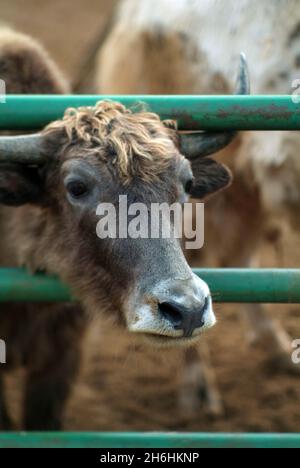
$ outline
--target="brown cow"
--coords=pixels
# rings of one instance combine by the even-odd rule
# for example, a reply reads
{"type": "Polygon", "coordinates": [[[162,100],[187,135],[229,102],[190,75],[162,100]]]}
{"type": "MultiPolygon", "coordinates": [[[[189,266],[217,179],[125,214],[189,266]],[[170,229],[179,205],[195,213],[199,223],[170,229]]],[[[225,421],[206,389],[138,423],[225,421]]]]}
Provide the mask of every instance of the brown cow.
{"type": "MultiPolygon", "coordinates": [[[[100,240],[96,233],[97,218],[96,209],[99,204],[109,202],[118,210],[119,195],[126,195],[130,202],[143,202],[148,208],[153,203],[182,203],[190,194],[205,196],[225,188],[232,178],[226,167],[204,157],[227,145],[233,134],[210,134],[180,135],[169,122],[165,123],[156,115],[148,112],[133,113],[119,103],[101,102],[94,107],[67,110],[62,120],[50,124],[41,133],[23,136],[1,136],[0,141],[0,202],[7,207],[2,210],[2,265],[24,265],[32,271],[40,270],[60,276],[72,289],[81,304],[41,305],[2,305],[0,309],[0,336],[7,342],[7,365],[1,368],[1,373],[17,366],[25,366],[27,373],[24,408],[24,427],[29,430],[45,429],[52,430],[61,428],[63,409],[78,369],[82,339],[90,317],[99,313],[159,347],[195,343],[204,330],[216,324],[208,285],[193,274],[185,259],[178,238],[143,239],[121,238],[100,240]],[[193,156],[197,153],[191,164],[181,153],[181,149],[193,156]]],[[[7,83],[7,93],[44,93],[65,92],[65,85],[55,67],[39,46],[27,38],[6,30],[0,34],[0,75],[7,83]]],[[[10,427],[1,381],[0,425],[10,427]]],[[[248,92],[248,80],[245,63],[242,59],[239,91],[248,92]]]]}

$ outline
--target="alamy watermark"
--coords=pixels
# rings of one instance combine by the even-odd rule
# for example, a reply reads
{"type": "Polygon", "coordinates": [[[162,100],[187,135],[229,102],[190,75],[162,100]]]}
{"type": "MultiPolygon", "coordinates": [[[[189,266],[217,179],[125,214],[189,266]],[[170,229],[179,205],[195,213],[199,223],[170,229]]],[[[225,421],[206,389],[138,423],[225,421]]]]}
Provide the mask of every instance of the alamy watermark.
{"type": "Polygon", "coordinates": [[[2,103],[6,103],[6,84],[4,80],[0,79],[0,104],[2,103]]]}
{"type": "Polygon", "coordinates": [[[6,364],[6,345],[5,341],[0,339],[0,364],[6,364]]]}
{"type": "Polygon", "coordinates": [[[128,200],[126,195],[119,195],[119,202],[117,207],[111,203],[100,203],[97,209],[96,213],[99,218],[96,229],[97,235],[100,239],[125,239],[129,238],[134,239],[184,239],[185,243],[184,247],[188,250],[203,248],[204,242],[204,203],[175,203],[171,205],[164,203],[153,203],[149,206],[142,203],[134,203],[128,204],[128,200]]]}
{"type": "Polygon", "coordinates": [[[292,354],[292,360],[293,364],[297,365],[300,364],[300,339],[299,339],[292,341],[292,349],[294,349],[293,353],[292,354]]]}
{"type": "Polygon", "coordinates": [[[294,104],[299,104],[300,102],[300,79],[295,79],[292,83],[292,100],[294,104]]]}

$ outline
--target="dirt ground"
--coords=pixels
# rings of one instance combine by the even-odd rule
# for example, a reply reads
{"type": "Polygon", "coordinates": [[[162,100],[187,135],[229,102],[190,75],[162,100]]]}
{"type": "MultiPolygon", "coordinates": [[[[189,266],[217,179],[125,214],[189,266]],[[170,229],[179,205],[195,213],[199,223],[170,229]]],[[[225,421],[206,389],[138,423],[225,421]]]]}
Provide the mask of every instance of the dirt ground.
{"type": "MultiPolygon", "coordinates": [[[[275,431],[298,432],[300,425],[300,377],[271,372],[267,360],[268,354],[257,347],[249,348],[239,306],[218,306],[219,325],[208,335],[212,356],[212,360],[225,407],[224,417],[216,419],[206,416],[201,408],[196,408],[192,417],[184,417],[178,413],[177,398],[178,383],[182,366],[182,352],[145,349],[129,342],[125,334],[105,329],[96,323],[93,327],[93,334],[88,343],[85,362],[79,382],[67,411],[66,430],[167,430],[202,431],[275,431]]],[[[69,78],[74,81],[86,58],[90,48],[104,26],[116,2],[111,0],[54,0],[50,1],[40,0],[2,0],[1,5],[0,21],[6,22],[40,39],[48,49],[69,78]]],[[[293,339],[300,338],[299,306],[269,306],[269,313],[281,319],[293,339]]],[[[299,266],[300,257],[298,244],[288,238],[289,249],[286,253],[285,260],[287,266],[299,266]]],[[[266,247],[263,257],[263,266],[277,266],[278,262],[270,248],[266,247]]],[[[10,401],[13,407],[20,394],[13,380],[10,384],[10,401]]]]}

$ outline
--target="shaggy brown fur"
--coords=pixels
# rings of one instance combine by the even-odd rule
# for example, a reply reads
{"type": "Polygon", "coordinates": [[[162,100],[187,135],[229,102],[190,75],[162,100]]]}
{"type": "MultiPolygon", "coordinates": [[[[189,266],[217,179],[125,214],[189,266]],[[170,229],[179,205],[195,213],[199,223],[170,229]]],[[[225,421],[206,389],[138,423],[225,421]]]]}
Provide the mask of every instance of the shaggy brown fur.
{"type": "Polygon", "coordinates": [[[33,94],[43,94],[50,93],[54,94],[67,93],[70,89],[67,82],[56,65],[42,46],[31,38],[23,34],[17,32],[7,27],[0,27],[0,78],[6,82],[6,92],[9,94],[20,94],[24,93],[33,94]],[[19,75],[21,79],[16,79],[19,75]]]}
{"type": "MultiPolygon", "coordinates": [[[[73,141],[81,141],[85,143],[84,151],[88,155],[97,150],[97,154],[104,162],[108,158],[112,161],[127,184],[131,182],[133,177],[138,177],[146,182],[150,182],[169,166],[171,160],[174,156],[174,147],[170,138],[171,132],[168,128],[163,126],[158,116],[152,113],[140,112],[136,114],[119,103],[105,101],[98,103],[95,107],[72,109],[67,110],[62,120],[52,123],[45,129],[44,133],[50,136],[59,133],[64,129],[71,145],[73,141]]],[[[170,121],[166,123],[170,128],[170,121]]]]}

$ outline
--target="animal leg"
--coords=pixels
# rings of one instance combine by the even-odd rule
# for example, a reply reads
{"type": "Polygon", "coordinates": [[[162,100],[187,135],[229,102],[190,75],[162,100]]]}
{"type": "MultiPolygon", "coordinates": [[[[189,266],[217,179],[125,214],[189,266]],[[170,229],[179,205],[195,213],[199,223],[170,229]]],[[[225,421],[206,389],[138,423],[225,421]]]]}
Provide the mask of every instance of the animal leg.
{"type": "Polygon", "coordinates": [[[13,425],[8,413],[5,398],[4,384],[3,379],[3,377],[0,373],[0,430],[11,430],[13,429],[13,425]]]}
{"type": "Polygon", "coordinates": [[[249,339],[251,344],[259,343],[267,350],[270,355],[271,365],[278,369],[294,373],[300,373],[300,366],[293,363],[291,358],[292,352],[292,339],[279,322],[268,315],[263,305],[257,304],[249,304],[245,306],[245,316],[247,323],[250,327],[249,339]]]}
{"type": "Polygon", "coordinates": [[[204,410],[208,415],[217,417],[223,415],[223,407],[222,400],[217,387],[215,374],[210,361],[210,355],[208,345],[202,341],[199,347],[195,348],[189,348],[184,353],[184,367],[179,388],[179,403],[180,411],[185,415],[192,416],[202,406],[204,410]]]}
{"type": "Polygon", "coordinates": [[[62,429],[62,425],[64,409],[72,388],[73,383],[77,374],[79,364],[80,354],[78,350],[73,349],[67,351],[65,355],[56,356],[56,359],[38,371],[34,370],[29,370],[27,377],[25,392],[24,413],[24,429],[33,431],[40,430],[56,431],[62,429]]]}
{"type": "MultiPolygon", "coordinates": [[[[267,312],[264,305],[260,304],[246,304],[244,307],[244,315],[248,331],[248,337],[250,344],[259,344],[270,354],[270,363],[273,368],[291,373],[300,374],[300,365],[297,365],[292,362],[292,339],[279,321],[270,316],[267,312]]],[[[247,266],[254,267],[259,267],[258,258],[253,255],[247,266]]],[[[281,243],[277,242],[277,247],[279,247],[281,243]]]]}

